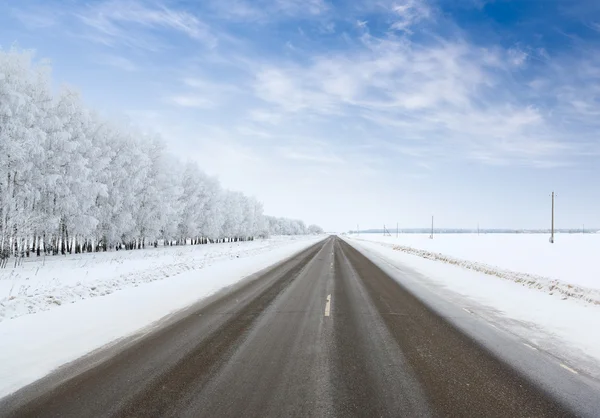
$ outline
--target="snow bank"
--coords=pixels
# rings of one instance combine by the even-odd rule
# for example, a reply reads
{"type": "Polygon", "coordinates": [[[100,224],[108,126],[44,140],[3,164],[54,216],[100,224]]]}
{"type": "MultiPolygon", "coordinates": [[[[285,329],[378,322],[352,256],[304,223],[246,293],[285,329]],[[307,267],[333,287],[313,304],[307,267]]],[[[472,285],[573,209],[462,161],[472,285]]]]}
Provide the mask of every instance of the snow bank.
{"type": "MultiPolygon", "coordinates": [[[[465,269],[465,264],[440,262],[444,257],[436,258],[424,257],[420,250],[401,251],[395,243],[397,238],[372,238],[361,234],[360,238],[347,236],[348,241],[368,254],[372,254],[397,269],[403,277],[429,289],[439,296],[475,315],[483,318],[496,327],[518,337],[530,346],[559,358],[580,372],[600,378],[600,327],[600,306],[586,303],[579,299],[559,297],[515,282],[496,274],[484,274],[474,269],[465,269]]],[[[460,243],[477,240],[477,236],[463,237],[447,235],[440,238],[441,244],[425,244],[426,236],[403,237],[404,243],[412,239],[415,244],[422,240],[423,244],[468,256],[464,249],[454,248],[460,243]]],[[[522,237],[525,242],[535,242],[535,237],[519,236],[499,236],[495,245],[489,244],[494,237],[485,237],[483,241],[487,247],[504,248],[511,252],[506,243],[511,242],[523,251],[523,243],[517,244],[522,237]]],[[[507,253],[500,255],[497,259],[508,259],[507,253]]],[[[486,253],[479,250],[474,250],[475,255],[486,253]]],[[[593,266],[592,260],[588,260],[586,265],[593,266]]],[[[536,258],[536,252],[532,251],[532,257],[536,258]]],[[[493,256],[483,259],[490,261],[493,256]]],[[[538,260],[543,257],[538,253],[538,260]]]]}
{"type": "Polygon", "coordinates": [[[241,257],[247,257],[277,248],[285,244],[299,241],[304,242],[307,238],[302,236],[290,237],[281,236],[264,240],[206,245],[151,248],[140,250],[82,254],[66,256],[34,257],[27,260],[22,266],[0,270],[0,321],[51,309],[69,303],[73,303],[83,299],[104,296],[129,287],[134,287],[157,280],[164,280],[182,273],[201,269],[221,261],[241,257]]]}
{"type": "Polygon", "coordinates": [[[379,243],[403,252],[432,260],[439,261],[516,282],[522,285],[564,298],[576,298],[592,304],[600,305],[600,264],[594,259],[600,250],[600,235],[592,234],[557,234],[555,244],[548,243],[548,234],[437,234],[433,240],[426,234],[402,234],[398,237],[387,237],[377,234],[363,234],[353,238],[379,243]]]}
{"type": "Polygon", "coordinates": [[[12,279],[21,281],[15,286],[28,286],[23,295],[11,300],[11,312],[22,312],[20,306],[31,300],[38,300],[31,309],[37,313],[0,322],[0,398],[44,376],[56,368],[115,340],[134,333],[167,315],[212,294],[321,240],[324,236],[313,237],[281,237],[260,241],[102,254],[86,254],[53,261],[46,259],[46,266],[37,270],[41,263],[35,262],[17,269],[19,273],[8,274],[12,279]],[[54,299],[75,302],[58,304],[46,301],[50,295],[54,299]],[[110,290],[102,298],[100,289],[110,290]],[[51,280],[51,284],[45,285],[43,280],[51,280]]]}

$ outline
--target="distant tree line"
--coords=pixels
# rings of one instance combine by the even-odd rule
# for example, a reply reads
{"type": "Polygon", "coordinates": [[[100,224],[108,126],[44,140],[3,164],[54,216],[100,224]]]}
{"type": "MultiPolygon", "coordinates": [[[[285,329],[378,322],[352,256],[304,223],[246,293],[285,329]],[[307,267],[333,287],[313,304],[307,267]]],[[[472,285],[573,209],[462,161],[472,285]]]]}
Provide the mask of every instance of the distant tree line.
{"type": "Polygon", "coordinates": [[[240,193],[223,189],[217,179],[207,175],[193,162],[183,163],[168,153],[159,137],[142,133],[133,127],[109,121],[85,106],[76,92],[66,89],[57,94],[52,93],[49,65],[33,65],[31,53],[14,50],[0,52],[0,268],[10,256],[27,257],[31,254],[59,254],[126,249],[140,249],[149,246],[246,240],[273,234],[293,235],[323,232],[318,226],[307,227],[302,221],[264,216],[261,202],[240,193]]]}

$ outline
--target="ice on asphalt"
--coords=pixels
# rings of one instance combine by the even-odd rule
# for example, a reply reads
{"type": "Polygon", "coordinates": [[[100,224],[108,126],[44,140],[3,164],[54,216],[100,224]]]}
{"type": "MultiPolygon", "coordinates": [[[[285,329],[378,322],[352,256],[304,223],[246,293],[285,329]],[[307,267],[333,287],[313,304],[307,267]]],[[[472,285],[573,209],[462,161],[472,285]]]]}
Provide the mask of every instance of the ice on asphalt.
{"type": "Polygon", "coordinates": [[[137,332],[162,318],[220,290],[307,247],[324,237],[294,237],[280,237],[249,242],[176,247],[48,258],[43,268],[40,260],[2,272],[2,303],[17,301],[8,312],[16,317],[0,322],[0,398],[44,376],[58,367],[120,338],[137,332]],[[10,301],[8,296],[9,288],[28,286],[10,301]],[[20,301],[35,300],[30,307],[20,301]],[[48,300],[64,301],[60,305],[48,300]],[[93,287],[104,290],[94,293],[93,287]]]}

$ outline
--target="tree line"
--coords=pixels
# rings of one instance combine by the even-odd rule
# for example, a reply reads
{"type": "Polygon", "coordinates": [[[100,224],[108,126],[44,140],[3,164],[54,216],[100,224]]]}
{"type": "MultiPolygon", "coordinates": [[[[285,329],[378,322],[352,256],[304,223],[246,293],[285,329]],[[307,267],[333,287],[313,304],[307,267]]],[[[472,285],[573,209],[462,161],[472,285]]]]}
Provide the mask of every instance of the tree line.
{"type": "Polygon", "coordinates": [[[166,151],[164,143],[158,136],[142,133],[133,126],[109,120],[85,106],[76,92],[66,88],[55,94],[51,89],[50,65],[34,63],[30,52],[13,50],[0,52],[0,268],[10,256],[27,257],[31,254],[59,254],[126,249],[140,249],[149,246],[246,240],[277,234],[290,235],[323,233],[317,225],[306,226],[303,221],[265,216],[260,202],[239,192],[224,190],[216,178],[206,175],[195,162],[183,163],[166,151]]]}

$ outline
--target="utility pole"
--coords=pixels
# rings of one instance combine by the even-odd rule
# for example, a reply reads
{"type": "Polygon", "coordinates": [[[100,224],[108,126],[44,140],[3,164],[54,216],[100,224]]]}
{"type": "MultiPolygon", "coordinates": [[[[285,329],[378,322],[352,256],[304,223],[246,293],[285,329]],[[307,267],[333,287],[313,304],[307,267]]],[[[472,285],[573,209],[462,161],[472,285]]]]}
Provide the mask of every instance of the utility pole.
{"type": "Polygon", "coordinates": [[[433,239],[434,231],[434,217],[432,214],[431,227],[431,232],[430,239],[433,239]]]}
{"type": "Polygon", "coordinates": [[[359,226],[357,223],[357,235],[360,236],[360,233],[359,226]]]}
{"type": "Polygon", "coordinates": [[[555,194],[553,190],[552,195],[552,205],[551,224],[551,234],[550,243],[554,243],[554,200],[555,194]]]}

